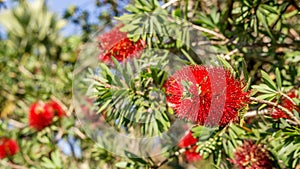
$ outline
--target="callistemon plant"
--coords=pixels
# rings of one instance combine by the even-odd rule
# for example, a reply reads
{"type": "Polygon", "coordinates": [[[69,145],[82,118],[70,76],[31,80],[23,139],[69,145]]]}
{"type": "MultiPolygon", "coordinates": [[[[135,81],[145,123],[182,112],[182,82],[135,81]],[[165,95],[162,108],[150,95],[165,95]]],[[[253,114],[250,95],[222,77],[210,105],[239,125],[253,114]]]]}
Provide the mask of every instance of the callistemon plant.
{"type": "Polygon", "coordinates": [[[53,119],[55,116],[62,117],[66,115],[64,111],[61,107],[57,102],[51,100],[50,102],[45,103],[42,101],[38,101],[34,103],[32,103],[29,109],[28,119],[29,121],[29,126],[37,130],[41,130],[50,125],[53,121],[53,119]]]}
{"type": "Polygon", "coordinates": [[[63,20],[46,9],[47,0],[36,0],[36,4],[30,5],[33,0],[15,0],[13,5],[6,9],[2,8],[6,1],[0,0],[0,147],[0,169],[66,169],[70,168],[89,169],[190,169],[194,168],[213,169],[300,169],[300,25],[300,1],[294,0],[153,0],[95,0],[95,10],[88,10],[92,3],[87,6],[72,6],[65,11],[63,20]],[[82,28],[82,36],[78,35],[62,36],[60,29],[68,19],[82,28]],[[7,30],[3,35],[2,26],[7,30]]]}
{"type": "Polygon", "coordinates": [[[180,141],[178,145],[181,148],[187,148],[187,150],[185,150],[184,155],[187,162],[194,162],[200,160],[202,158],[198,152],[196,152],[197,146],[196,144],[198,140],[193,136],[191,131],[189,131],[180,141]]]}
{"type": "MultiPolygon", "coordinates": [[[[289,110],[292,111],[295,109],[298,112],[300,112],[300,106],[297,105],[293,100],[293,99],[298,97],[298,94],[297,96],[296,91],[292,91],[288,93],[287,94],[287,95],[281,97],[283,98],[279,100],[280,104],[282,105],[289,110]]],[[[275,119],[284,118],[290,118],[288,114],[286,114],[283,110],[276,108],[273,107],[271,110],[271,117],[275,119]]]]}
{"type": "MultiPolygon", "coordinates": [[[[117,18],[121,23],[105,33],[97,37],[100,51],[99,64],[95,71],[90,71],[89,77],[93,77],[85,81],[92,81],[91,85],[87,87],[91,92],[97,112],[102,116],[105,122],[123,135],[145,139],[153,150],[160,143],[161,149],[166,150],[165,158],[159,162],[145,156],[151,156],[151,152],[142,154],[148,147],[136,147],[137,151],[129,153],[129,149],[123,147],[117,149],[124,151],[127,158],[137,157],[143,161],[131,160],[125,166],[141,166],[147,168],[158,168],[181,155],[188,164],[192,163],[196,165],[202,162],[211,164],[220,168],[236,167],[241,169],[268,168],[284,166],[297,166],[299,162],[298,153],[300,149],[295,147],[292,134],[300,135],[296,126],[300,125],[297,95],[289,94],[285,95],[282,74],[278,68],[273,79],[263,70],[260,75],[263,82],[258,82],[259,78],[254,82],[259,84],[254,86],[242,57],[239,62],[231,61],[231,53],[219,55],[215,48],[205,54],[207,48],[201,46],[201,31],[210,32],[196,26],[189,26],[194,23],[167,15],[165,11],[153,2],[152,7],[145,7],[141,4],[137,7],[129,6],[129,13],[117,18]],[[270,118],[271,108],[274,116],[280,112],[280,122],[270,118]],[[277,150],[278,147],[288,147],[294,149],[291,151],[277,150]],[[162,140],[172,140],[172,143],[164,144],[162,140]],[[249,141],[241,140],[260,140],[259,144],[249,141]],[[192,129],[188,128],[184,131],[186,125],[193,125],[192,129]],[[281,137],[286,138],[287,142],[280,141],[281,137]],[[278,159],[284,159],[285,164],[280,163],[278,159]],[[179,121],[185,125],[178,127],[179,121]],[[149,20],[149,23],[139,22],[149,20]],[[273,140],[273,136],[279,138],[273,140]],[[151,142],[152,137],[156,140],[151,142]],[[289,156],[284,156],[285,152],[289,156]],[[297,155],[297,160],[293,159],[297,155]]],[[[105,135],[112,136],[99,128],[101,135],[101,143],[105,139],[105,135]]],[[[230,43],[230,38],[225,41],[230,43]]],[[[217,35],[221,39],[225,37],[217,35]]],[[[233,53],[240,50],[235,49],[233,53]]]]}
{"type": "Polygon", "coordinates": [[[186,66],[179,70],[166,81],[164,85],[166,92],[166,98],[169,106],[173,108],[177,116],[191,121],[198,124],[202,125],[206,124],[211,125],[216,125],[225,126],[231,121],[237,121],[238,111],[245,107],[249,101],[249,92],[244,90],[245,84],[241,81],[235,78],[230,74],[229,70],[225,70],[220,67],[209,67],[197,65],[198,66],[186,66]]]}
{"type": "Polygon", "coordinates": [[[112,57],[116,58],[116,60],[121,61],[127,58],[139,57],[142,51],[145,46],[145,42],[144,41],[140,39],[135,42],[131,40],[127,37],[127,33],[119,31],[122,27],[121,23],[120,25],[118,25],[108,32],[105,33],[100,36],[99,37],[99,48],[104,51],[102,51],[99,57],[100,60],[107,63],[112,63],[112,57]]]}
{"type": "Polygon", "coordinates": [[[266,147],[262,144],[257,144],[253,141],[245,140],[247,141],[244,141],[242,146],[239,147],[234,150],[234,159],[230,161],[237,166],[236,167],[236,168],[241,169],[270,169],[274,168],[272,157],[271,157],[269,152],[266,147]]]}
{"type": "Polygon", "coordinates": [[[8,138],[1,138],[0,141],[0,159],[1,159],[15,155],[19,151],[19,147],[16,141],[16,140],[8,138]]]}
{"type": "Polygon", "coordinates": [[[51,107],[47,106],[46,104],[41,101],[33,103],[31,106],[30,106],[28,118],[29,120],[29,125],[33,128],[37,130],[41,130],[46,127],[50,125],[52,122],[54,115],[53,111],[51,111],[51,107]]]}

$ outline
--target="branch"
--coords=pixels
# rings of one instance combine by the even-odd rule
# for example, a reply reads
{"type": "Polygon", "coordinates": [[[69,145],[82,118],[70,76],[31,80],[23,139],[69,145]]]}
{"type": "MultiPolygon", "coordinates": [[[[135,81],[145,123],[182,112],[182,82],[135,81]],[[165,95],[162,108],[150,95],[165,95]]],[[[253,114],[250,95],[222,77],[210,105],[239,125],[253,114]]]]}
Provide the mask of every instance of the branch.
{"type": "Polygon", "coordinates": [[[245,118],[257,116],[255,115],[263,115],[267,113],[268,113],[268,109],[264,109],[260,110],[255,110],[246,112],[244,116],[245,118]]]}
{"type": "Polygon", "coordinates": [[[164,9],[168,7],[174,3],[178,1],[179,0],[171,0],[161,6],[162,9],[164,9]]]}
{"type": "Polygon", "coordinates": [[[210,40],[212,41],[204,41],[192,42],[192,46],[193,46],[200,45],[198,46],[205,45],[224,45],[228,43],[230,41],[225,40],[219,41],[210,40]]]}
{"type": "Polygon", "coordinates": [[[186,147],[179,149],[176,151],[174,153],[164,160],[160,162],[155,166],[150,167],[150,169],[157,169],[164,165],[166,163],[170,161],[175,157],[180,155],[186,151],[190,149],[195,145],[196,145],[196,143],[191,145],[190,145],[186,147]]]}
{"type": "Polygon", "coordinates": [[[87,136],[76,127],[72,127],[72,130],[83,140],[87,138],[87,136]]]}
{"type": "Polygon", "coordinates": [[[1,161],[1,163],[3,166],[7,166],[13,169],[27,169],[29,168],[18,165],[14,164],[11,162],[1,161]]]}
{"type": "Polygon", "coordinates": [[[270,101],[262,100],[252,97],[250,97],[250,100],[260,103],[265,104],[276,107],[280,109],[286,113],[287,114],[288,114],[291,119],[294,120],[295,124],[300,125],[300,123],[299,118],[298,120],[291,111],[284,107],[280,105],[277,104],[279,103],[275,103],[270,101]]]}
{"type": "Polygon", "coordinates": [[[291,102],[292,104],[297,106],[297,105],[293,99],[284,93],[280,92],[280,94],[291,102]]]}
{"type": "Polygon", "coordinates": [[[9,119],[8,122],[10,124],[19,129],[25,128],[27,125],[27,124],[22,123],[13,119],[9,119]]]}
{"type": "Polygon", "coordinates": [[[222,54],[221,57],[227,60],[230,60],[230,56],[238,52],[240,50],[236,48],[237,49],[235,49],[231,51],[225,55],[222,54]]]}
{"type": "Polygon", "coordinates": [[[213,35],[216,37],[226,41],[227,42],[230,40],[228,39],[222,34],[211,30],[194,24],[192,24],[192,27],[200,31],[213,35]]]}
{"type": "MultiPolygon", "coordinates": [[[[63,111],[67,113],[68,111],[68,110],[67,106],[56,97],[53,95],[49,97],[58,104],[59,104],[59,105],[63,110],[63,111]]],[[[70,114],[68,114],[66,115],[70,116],[70,114]]]]}

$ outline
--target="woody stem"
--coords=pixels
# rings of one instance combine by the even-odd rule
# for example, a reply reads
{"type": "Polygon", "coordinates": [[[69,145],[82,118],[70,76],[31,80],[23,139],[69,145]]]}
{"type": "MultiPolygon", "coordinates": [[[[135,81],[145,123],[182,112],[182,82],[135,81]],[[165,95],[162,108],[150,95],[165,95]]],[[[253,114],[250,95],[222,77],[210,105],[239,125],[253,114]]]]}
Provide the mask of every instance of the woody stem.
{"type": "Polygon", "coordinates": [[[250,100],[260,103],[265,104],[278,108],[283,111],[298,125],[300,125],[300,121],[299,120],[291,111],[286,108],[282,106],[277,103],[276,103],[269,101],[258,99],[254,97],[250,97],[250,100]]]}

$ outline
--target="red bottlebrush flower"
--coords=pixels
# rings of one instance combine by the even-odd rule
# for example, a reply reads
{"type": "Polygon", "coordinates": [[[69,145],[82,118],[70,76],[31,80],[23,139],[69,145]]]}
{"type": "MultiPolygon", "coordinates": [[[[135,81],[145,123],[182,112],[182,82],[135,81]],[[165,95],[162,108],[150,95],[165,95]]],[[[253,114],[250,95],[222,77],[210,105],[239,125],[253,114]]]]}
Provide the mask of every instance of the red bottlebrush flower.
{"type": "MultiPolygon", "coordinates": [[[[293,111],[294,108],[297,112],[300,112],[300,107],[293,104],[294,103],[290,101],[290,100],[285,97],[284,97],[280,100],[280,104],[284,107],[291,111],[293,111]]],[[[285,112],[280,109],[276,108],[273,108],[271,111],[271,117],[275,119],[284,118],[290,118],[285,112]]],[[[287,94],[287,96],[291,98],[291,99],[296,98],[298,97],[295,91],[293,91],[287,94]]]]}
{"type": "Polygon", "coordinates": [[[254,141],[244,141],[243,145],[242,146],[235,149],[234,155],[234,159],[229,161],[236,165],[239,169],[270,169],[274,168],[272,167],[273,162],[270,158],[270,156],[268,150],[261,144],[256,144],[252,142],[254,141]]]}
{"type": "Polygon", "coordinates": [[[46,109],[49,111],[53,111],[53,114],[59,116],[57,117],[61,117],[66,116],[66,113],[65,112],[58,103],[52,100],[53,101],[48,101],[50,102],[46,103],[45,108],[46,109]]]}
{"type": "Polygon", "coordinates": [[[164,85],[165,89],[167,104],[174,109],[176,115],[180,118],[186,119],[198,124],[202,125],[206,124],[214,126],[216,125],[223,126],[227,125],[231,120],[236,120],[239,110],[247,105],[249,101],[249,92],[243,92],[244,84],[230,75],[230,72],[220,67],[207,67],[198,65],[196,66],[187,66],[178,71],[167,80],[164,85]]]}
{"type": "Polygon", "coordinates": [[[196,152],[197,146],[198,145],[193,145],[197,143],[197,139],[193,137],[192,133],[190,130],[189,133],[183,137],[181,141],[180,141],[178,145],[180,148],[184,148],[189,146],[192,145],[192,147],[184,152],[185,157],[188,163],[189,162],[194,162],[202,159],[202,158],[199,153],[196,152]]]}
{"type": "Polygon", "coordinates": [[[100,60],[111,63],[112,61],[111,57],[115,57],[117,61],[122,61],[127,58],[138,57],[141,53],[145,46],[145,42],[141,39],[136,42],[131,41],[127,36],[127,33],[123,32],[119,30],[122,25],[114,28],[110,31],[106,33],[105,33],[99,37],[100,47],[100,49],[104,51],[103,52],[99,57],[100,60]]]}
{"type": "Polygon", "coordinates": [[[292,12],[296,10],[295,6],[291,5],[287,8],[286,12],[287,10],[287,14],[288,13],[292,12]]]}
{"type": "Polygon", "coordinates": [[[49,126],[52,122],[54,115],[53,108],[51,108],[42,102],[40,101],[35,103],[34,103],[30,106],[29,115],[29,125],[37,130],[41,130],[46,127],[49,126]]]}
{"type": "Polygon", "coordinates": [[[0,141],[0,159],[2,159],[6,157],[15,155],[18,151],[19,149],[17,142],[15,140],[6,138],[2,138],[0,141]]]}

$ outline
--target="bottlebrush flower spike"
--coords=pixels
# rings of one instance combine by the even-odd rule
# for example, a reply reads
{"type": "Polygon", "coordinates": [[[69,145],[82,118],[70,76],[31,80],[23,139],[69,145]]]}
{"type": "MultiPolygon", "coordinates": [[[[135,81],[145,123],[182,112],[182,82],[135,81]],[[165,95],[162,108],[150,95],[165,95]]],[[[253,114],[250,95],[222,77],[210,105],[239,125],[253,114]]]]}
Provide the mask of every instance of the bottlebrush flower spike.
{"type": "Polygon", "coordinates": [[[237,119],[238,111],[242,108],[246,106],[249,101],[249,92],[243,91],[244,85],[241,81],[235,79],[231,76],[229,71],[219,67],[207,67],[198,65],[196,66],[187,66],[178,71],[167,80],[164,85],[165,89],[167,104],[174,109],[176,115],[180,118],[189,120],[192,122],[202,125],[206,124],[214,126],[218,125],[223,126],[227,125],[231,121],[237,119]]]}
{"type": "Polygon", "coordinates": [[[2,138],[1,140],[0,138],[0,159],[2,159],[6,157],[15,155],[18,152],[19,148],[17,142],[15,140],[6,138],[2,138]]]}
{"type": "Polygon", "coordinates": [[[145,47],[145,43],[144,41],[140,39],[136,42],[131,41],[127,36],[127,33],[123,32],[122,33],[119,29],[123,26],[121,25],[114,27],[110,32],[105,33],[99,37],[99,48],[104,51],[100,54],[99,58],[101,61],[111,63],[112,61],[112,57],[115,57],[117,61],[122,61],[127,58],[138,57],[141,53],[144,47],[145,47]]]}
{"type": "Polygon", "coordinates": [[[234,159],[229,161],[236,165],[239,169],[270,169],[274,168],[272,167],[273,162],[270,158],[270,156],[268,150],[261,144],[256,145],[258,144],[253,143],[253,141],[244,141],[243,145],[242,146],[235,149],[234,155],[234,159]]]}
{"type": "Polygon", "coordinates": [[[182,138],[178,145],[181,148],[185,148],[192,145],[192,147],[184,152],[185,157],[188,163],[189,162],[194,162],[202,159],[202,158],[199,153],[196,152],[197,146],[198,145],[193,145],[197,143],[197,139],[193,137],[192,133],[190,130],[189,133],[182,138]]]}
{"type": "Polygon", "coordinates": [[[65,112],[60,105],[56,102],[52,100],[50,101],[45,105],[49,111],[53,111],[53,114],[58,116],[59,117],[67,116],[66,115],[66,113],[65,112]]]}
{"type": "MultiPolygon", "coordinates": [[[[300,112],[300,107],[296,105],[293,104],[290,100],[285,97],[283,97],[280,101],[279,103],[284,107],[291,111],[295,110],[294,109],[298,112],[300,112]]],[[[285,112],[280,109],[276,108],[273,108],[271,111],[271,116],[273,119],[286,118],[290,118],[285,112]]],[[[287,94],[287,96],[291,98],[291,99],[296,98],[298,97],[295,91],[293,91],[287,94]]]]}
{"type": "Polygon", "coordinates": [[[30,106],[29,113],[29,125],[37,130],[41,130],[46,127],[50,125],[52,122],[54,116],[54,112],[52,107],[48,106],[44,103],[40,101],[35,103],[34,103],[30,106]]]}

